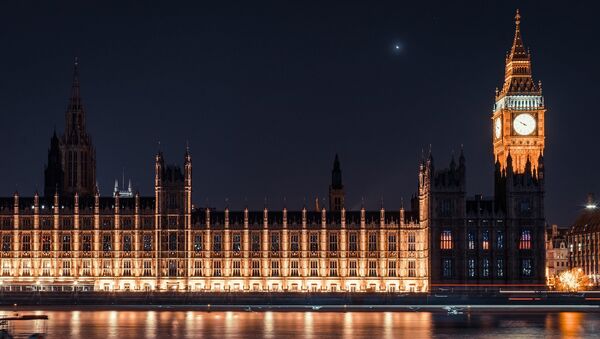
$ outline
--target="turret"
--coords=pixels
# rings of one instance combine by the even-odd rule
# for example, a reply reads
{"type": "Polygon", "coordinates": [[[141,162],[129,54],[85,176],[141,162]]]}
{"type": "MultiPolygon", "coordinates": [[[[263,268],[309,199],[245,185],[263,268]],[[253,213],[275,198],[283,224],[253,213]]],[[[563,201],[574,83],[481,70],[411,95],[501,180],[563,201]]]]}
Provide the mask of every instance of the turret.
{"type": "Polygon", "coordinates": [[[338,155],[336,154],[334,159],[332,172],[331,179],[331,183],[329,187],[329,210],[333,212],[339,212],[344,207],[345,203],[345,197],[344,186],[342,182],[342,172],[340,163],[338,155]]]}
{"type": "Polygon", "coordinates": [[[54,131],[48,151],[48,158],[44,173],[45,180],[44,193],[45,197],[51,197],[58,188],[60,194],[62,194],[64,172],[63,170],[59,139],[55,131],[54,131]]]}

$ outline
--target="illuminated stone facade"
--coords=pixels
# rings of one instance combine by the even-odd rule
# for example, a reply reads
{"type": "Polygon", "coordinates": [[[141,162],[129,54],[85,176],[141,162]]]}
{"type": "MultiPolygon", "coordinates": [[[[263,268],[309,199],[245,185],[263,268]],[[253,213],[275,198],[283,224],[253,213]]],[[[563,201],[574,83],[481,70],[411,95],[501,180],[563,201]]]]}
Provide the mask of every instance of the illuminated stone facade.
{"type": "Polygon", "coordinates": [[[428,261],[427,230],[420,225],[413,214],[402,209],[395,211],[347,211],[343,209],[338,212],[299,210],[263,211],[216,211],[209,209],[195,209],[191,202],[191,156],[186,152],[184,170],[165,165],[161,153],[156,156],[155,197],[101,197],[97,194],[87,198],[58,196],[25,198],[17,196],[0,200],[0,279],[5,289],[71,289],[75,286],[84,289],[125,291],[164,290],[219,291],[394,291],[423,292],[428,290],[428,261]]]}

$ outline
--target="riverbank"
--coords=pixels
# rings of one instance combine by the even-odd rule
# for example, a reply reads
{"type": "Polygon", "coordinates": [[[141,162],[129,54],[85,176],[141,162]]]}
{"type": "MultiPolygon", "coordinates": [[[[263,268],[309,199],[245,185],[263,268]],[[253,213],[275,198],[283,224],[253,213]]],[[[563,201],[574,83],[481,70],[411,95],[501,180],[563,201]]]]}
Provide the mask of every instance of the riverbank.
{"type": "Polygon", "coordinates": [[[122,309],[222,311],[407,311],[424,310],[445,310],[449,307],[477,310],[565,310],[600,311],[600,299],[595,292],[567,294],[544,292],[520,293],[516,294],[504,293],[471,295],[457,294],[410,294],[388,293],[182,293],[162,292],[138,293],[82,292],[0,292],[0,309],[10,309],[16,305],[20,308],[30,306],[35,308],[46,307],[65,307],[65,309],[104,309],[108,310],[118,307],[122,309]]]}
{"type": "Polygon", "coordinates": [[[145,311],[168,312],[183,312],[187,311],[200,312],[321,312],[325,313],[330,312],[421,312],[468,314],[485,312],[502,313],[568,312],[587,312],[600,313],[600,305],[473,305],[469,304],[427,305],[217,305],[211,304],[209,305],[35,305],[0,306],[0,312],[52,311],[145,311]]]}

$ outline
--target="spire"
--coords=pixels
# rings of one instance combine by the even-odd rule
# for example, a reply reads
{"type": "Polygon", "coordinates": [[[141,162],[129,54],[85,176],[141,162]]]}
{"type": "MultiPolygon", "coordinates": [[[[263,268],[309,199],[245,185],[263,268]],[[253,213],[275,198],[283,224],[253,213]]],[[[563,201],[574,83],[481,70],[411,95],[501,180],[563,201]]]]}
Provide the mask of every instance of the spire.
{"type": "Polygon", "coordinates": [[[464,149],[462,144],[461,147],[459,158],[459,169],[461,170],[465,170],[466,165],[465,164],[466,162],[464,154],[464,149]]]}
{"type": "Polygon", "coordinates": [[[342,179],[342,174],[341,167],[338,155],[336,153],[333,165],[332,173],[332,177],[331,188],[334,189],[341,189],[343,188],[342,179]]]}
{"type": "Polygon", "coordinates": [[[85,114],[81,97],[80,89],[79,70],[79,62],[77,56],[74,61],[71,93],[67,109],[66,134],[68,135],[72,132],[85,133],[85,114]]]}
{"type": "Polygon", "coordinates": [[[184,157],[184,163],[187,164],[191,163],[191,154],[189,144],[189,142],[186,142],[186,147],[184,157]]]}
{"type": "Polygon", "coordinates": [[[513,44],[508,58],[512,60],[517,59],[529,59],[529,52],[524,46],[521,34],[520,24],[521,22],[521,16],[517,8],[515,18],[515,35],[513,40],[513,44]]]}
{"type": "Polygon", "coordinates": [[[508,95],[542,95],[539,87],[534,81],[532,77],[531,66],[531,56],[529,51],[524,45],[521,32],[521,16],[518,9],[515,16],[515,33],[512,46],[506,56],[505,75],[505,81],[501,91],[497,92],[496,97],[496,101],[502,97],[508,95]]]}

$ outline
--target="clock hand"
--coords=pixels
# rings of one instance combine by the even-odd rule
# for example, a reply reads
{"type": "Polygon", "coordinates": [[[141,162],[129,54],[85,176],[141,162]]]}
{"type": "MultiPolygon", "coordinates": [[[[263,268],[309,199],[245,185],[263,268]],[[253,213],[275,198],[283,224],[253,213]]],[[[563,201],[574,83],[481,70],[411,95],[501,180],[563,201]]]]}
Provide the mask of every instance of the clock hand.
{"type": "Polygon", "coordinates": [[[520,121],[519,121],[522,125],[527,126],[527,124],[520,121]]]}

